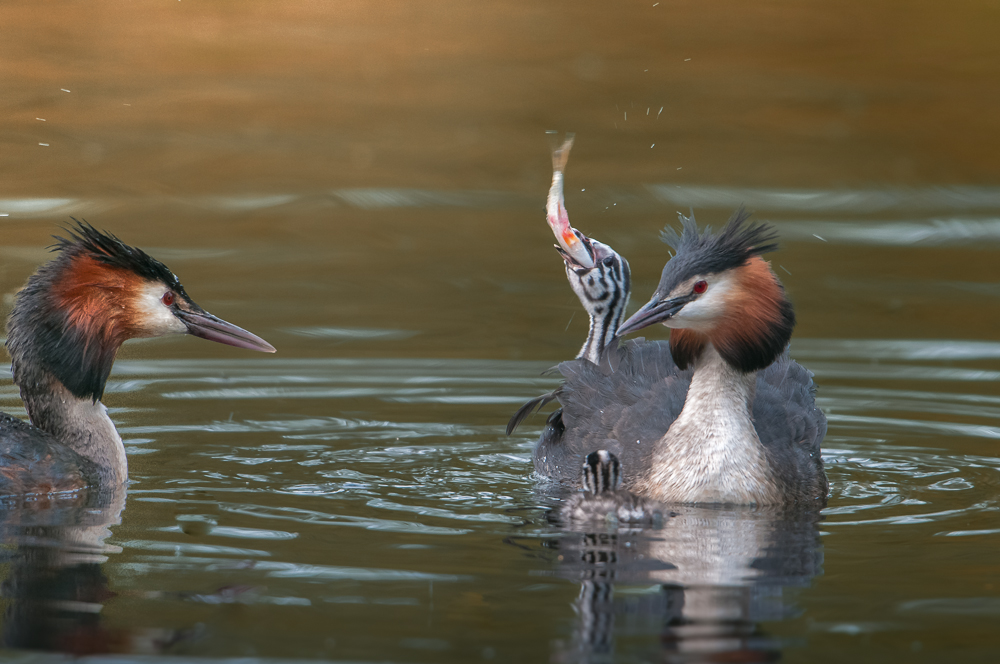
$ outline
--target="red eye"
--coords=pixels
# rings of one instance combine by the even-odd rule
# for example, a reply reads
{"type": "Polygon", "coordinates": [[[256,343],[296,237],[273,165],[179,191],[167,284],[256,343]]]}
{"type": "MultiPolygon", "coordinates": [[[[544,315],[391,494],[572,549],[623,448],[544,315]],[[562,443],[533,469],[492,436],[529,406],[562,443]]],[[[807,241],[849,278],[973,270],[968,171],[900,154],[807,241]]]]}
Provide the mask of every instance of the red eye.
{"type": "Polygon", "coordinates": [[[168,307],[172,306],[175,300],[175,294],[171,291],[166,291],[161,298],[161,302],[168,307]]]}
{"type": "Polygon", "coordinates": [[[698,280],[700,281],[695,282],[693,286],[693,292],[696,294],[702,294],[706,291],[708,286],[707,281],[703,280],[698,280]]]}

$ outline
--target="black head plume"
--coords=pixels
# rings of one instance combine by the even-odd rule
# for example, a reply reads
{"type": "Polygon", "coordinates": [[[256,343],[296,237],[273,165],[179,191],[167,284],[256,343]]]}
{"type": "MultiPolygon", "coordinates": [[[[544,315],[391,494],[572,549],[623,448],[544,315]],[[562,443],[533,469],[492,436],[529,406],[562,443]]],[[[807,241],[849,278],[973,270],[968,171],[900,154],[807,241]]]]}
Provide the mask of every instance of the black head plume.
{"type": "Polygon", "coordinates": [[[86,221],[73,218],[74,224],[64,229],[70,237],[52,236],[57,241],[49,247],[51,251],[70,256],[85,254],[104,264],[128,270],[147,280],[160,281],[176,292],[184,292],[176,276],[164,264],[137,248],[129,246],[109,232],[97,230],[86,221]]]}
{"type": "Polygon", "coordinates": [[[678,284],[697,275],[715,274],[744,265],[751,258],[777,249],[777,232],[771,225],[748,223],[751,215],[741,206],[731,217],[724,228],[717,234],[713,234],[710,227],[699,233],[693,212],[688,217],[678,214],[682,227],[680,234],[674,227],[666,227],[661,233],[661,239],[676,250],[676,255],[664,266],[657,294],[663,295],[669,292],[678,284]]]}

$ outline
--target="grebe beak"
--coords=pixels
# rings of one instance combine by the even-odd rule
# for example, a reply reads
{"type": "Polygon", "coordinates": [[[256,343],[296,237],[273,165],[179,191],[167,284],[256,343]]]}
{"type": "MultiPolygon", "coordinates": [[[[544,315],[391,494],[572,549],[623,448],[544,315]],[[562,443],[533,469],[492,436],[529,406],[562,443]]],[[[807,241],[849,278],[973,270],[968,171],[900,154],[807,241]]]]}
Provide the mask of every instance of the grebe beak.
{"type": "Polygon", "coordinates": [[[240,348],[270,353],[274,353],[276,349],[263,339],[239,327],[225,321],[203,310],[192,311],[179,309],[175,311],[175,315],[187,326],[188,333],[194,336],[220,343],[240,348]]]}
{"type": "Polygon", "coordinates": [[[571,244],[567,242],[557,234],[556,238],[560,243],[554,246],[569,268],[579,273],[592,269],[595,265],[595,252],[589,238],[578,231],[570,227],[568,237],[572,237],[575,241],[571,244]]]}
{"type": "Polygon", "coordinates": [[[685,304],[695,299],[693,295],[687,295],[665,300],[653,299],[637,311],[620,326],[616,332],[616,336],[621,336],[660,322],[666,321],[682,309],[685,304]]]}
{"type": "Polygon", "coordinates": [[[562,257],[568,268],[579,274],[584,273],[596,266],[596,253],[591,241],[588,237],[573,229],[573,232],[579,239],[574,249],[573,253],[569,253],[559,245],[555,245],[556,250],[562,257]]]}
{"type": "Polygon", "coordinates": [[[574,229],[570,228],[561,235],[556,234],[556,238],[559,243],[556,247],[572,270],[589,270],[595,266],[594,251],[589,238],[574,229]]]}

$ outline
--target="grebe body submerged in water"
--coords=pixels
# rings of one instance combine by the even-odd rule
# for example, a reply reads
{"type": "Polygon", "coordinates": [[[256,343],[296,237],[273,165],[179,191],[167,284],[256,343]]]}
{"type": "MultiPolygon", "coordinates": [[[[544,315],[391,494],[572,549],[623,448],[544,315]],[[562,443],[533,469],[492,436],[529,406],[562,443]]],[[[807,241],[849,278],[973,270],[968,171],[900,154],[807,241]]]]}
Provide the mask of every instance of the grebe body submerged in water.
{"type": "Polygon", "coordinates": [[[19,387],[31,424],[0,412],[0,496],[53,493],[122,485],[127,479],[125,448],[101,400],[118,349],[126,339],[186,334],[246,349],[274,353],[274,348],[261,338],[209,314],[191,300],[175,276],[164,264],[81,221],[69,231],[69,238],[57,238],[57,257],[39,268],[19,293],[7,326],[7,348],[11,357],[14,383],[19,387]]]}
{"type": "MultiPolygon", "coordinates": [[[[628,302],[629,279],[613,277],[628,270],[626,261],[606,245],[596,243],[569,226],[562,200],[562,172],[550,191],[550,222],[566,265],[567,278],[591,317],[590,333],[578,359],[558,365],[565,382],[553,392],[529,401],[510,419],[508,434],[533,410],[556,398],[562,407],[551,415],[534,452],[535,471],[566,484],[576,484],[586,456],[601,449],[619,458],[625,489],[660,502],[774,505],[795,503],[824,504],[828,488],[819,446],[826,432],[826,418],[815,404],[812,374],[788,357],[786,349],[796,319],[779,280],[760,255],[776,248],[776,233],[768,225],[750,223],[748,214],[739,209],[720,232],[699,231],[693,217],[681,217],[681,232],[668,228],[662,237],[677,253],[666,265],[653,299],[620,326],[620,309],[599,302],[628,302]],[[619,343],[617,337],[659,322],[673,329],[669,343],[638,339],[619,343]],[[599,300],[590,296],[597,285],[604,294],[599,300]],[[551,206],[557,183],[559,206],[551,206]],[[552,208],[563,213],[553,224],[552,208]],[[577,243],[563,241],[571,235],[577,243]]],[[[567,141],[555,166],[560,171],[571,143],[567,141]]]]}

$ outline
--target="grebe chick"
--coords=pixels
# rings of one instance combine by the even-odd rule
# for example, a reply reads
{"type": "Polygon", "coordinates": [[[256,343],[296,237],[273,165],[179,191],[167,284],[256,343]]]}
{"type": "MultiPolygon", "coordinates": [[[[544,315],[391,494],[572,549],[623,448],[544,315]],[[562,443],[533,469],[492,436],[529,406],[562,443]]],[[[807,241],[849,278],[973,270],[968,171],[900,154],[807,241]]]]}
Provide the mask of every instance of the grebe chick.
{"type": "Polygon", "coordinates": [[[624,316],[630,293],[630,270],[628,262],[608,245],[591,239],[571,226],[565,206],[564,189],[564,172],[574,140],[573,134],[569,134],[563,144],[552,152],[553,177],[547,200],[547,221],[558,243],[555,248],[563,258],[567,279],[589,316],[589,334],[577,357],[597,363],[603,350],[613,337],[624,316]]]}
{"type": "Polygon", "coordinates": [[[576,231],[583,244],[593,257],[594,266],[589,269],[576,263],[572,256],[559,249],[564,260],[567,279],[589,316],[588,336],[576,357],[597,364],[604,349],[613,338],[624,317],[630,295],[630,270],[628,262],[608,245],[592,239],[576,231]]]}
{"type": "Polygon", "coordinates": [[[274,348],[264,340],[203,310],[191,300],[173,273],[163,263],[82,221],[68,230],[69,238],[58,238],[53,248],[59,255],[40,267],[18,294],[7,325],[7,348],[11,356],[14,383],[19,387],[31,424],[0,412],[0,496],[74,491],[87,487],[119,486],[127,481],[127,462],[123,443],[101,400],[118,349],[127,339],[186,334],[250,350],[274,352],[274,348]]]}
{"type": "MultiPolygon", "coordinates": [[[[567,279],[589,317],[588,335],[575,358],[595,364],[599,363],[602,354],[609,343],[616,338],[615,334],[623,319],[630,297],[631,273],[628,261],[609,245],[590,238],[571,226],[565,206],[563,188],[563,172],[574,140],[571,133],[564,143],[553,152],[553,179],[547,202],[547,220],[558,243],[554,246],[562,258],[567,279]]],[[[557,392],[551,392],[528,401],[510,419],[506,432],[509,436],[523,419],[555,398],[557,392]]],[[[560,409],[551,416],[548,424],[559,427],[560,409]]],[[[550,426],[543,435],[543,440],[549,432],[550,426]]]]}
{"type": "Polygon", "coordinates": [[[582,468],[581,481],[584,490],[570,497],[559,511],[560,519],[565,523],[611,523],[660,525],[665,515],[660,505],[621,489],[621,470],[618,458],[606,450],[599,450],[588,454],[582,468]]]}
{"type": "Polygon", "coordinates": [[[770,226],[748,224],[749,215],[740,208],[719,233],[700,232],[694,219],[681,216],[682,231],[664,230],[663,239],[677,251],[667,264],[654,298],[616,331],[620,336],[658,322],[674,329],[669,342],[634,340],[607,346],[597,364],[579,359],[558,365],[565,382],[554,392],[529,401],[513,416],[507,430],[512,430],[531,410],[554,398],[562,405],[549,419],[534,453],[535,471],[567,484],[575,484],[582,460],[595,449],[606,449],[620,459],[627,489],[663,503],[780,504],[825,504],[828,487],[819,447],[826,431],[826,418],[816,406],[812,374],[788,357],[786,349],[796,318],[777,277],[760,255],[776,248],[776,234],[770,226]]]}

